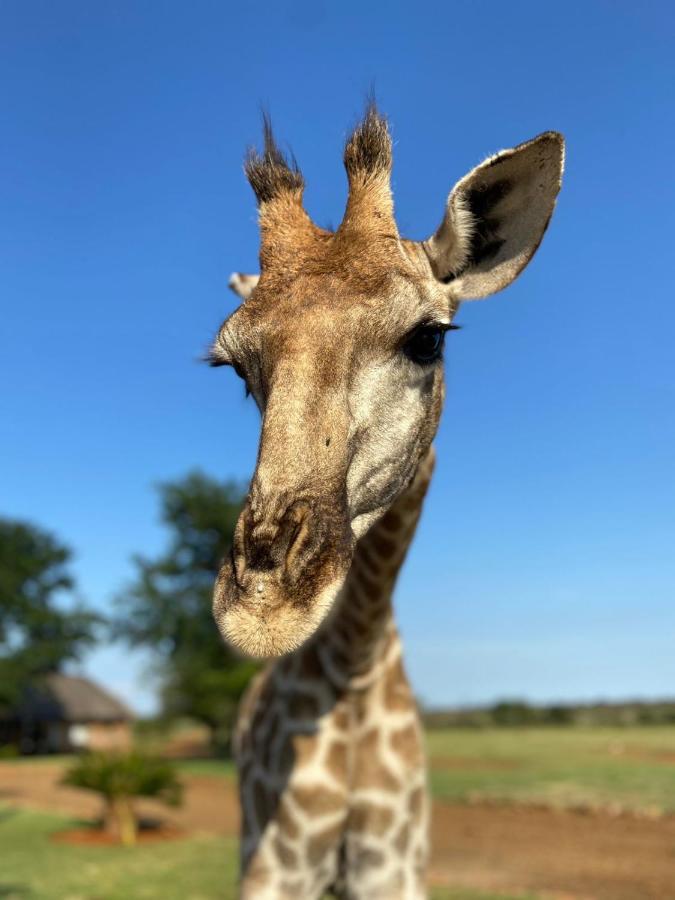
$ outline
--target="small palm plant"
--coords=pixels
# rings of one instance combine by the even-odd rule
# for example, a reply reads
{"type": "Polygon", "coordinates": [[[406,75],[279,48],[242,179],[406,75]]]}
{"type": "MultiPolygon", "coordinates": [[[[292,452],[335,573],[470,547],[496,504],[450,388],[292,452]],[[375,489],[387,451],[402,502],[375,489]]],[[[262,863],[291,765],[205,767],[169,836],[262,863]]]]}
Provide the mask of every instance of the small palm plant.
{"type": "Polygon", "coordinates": [[[133,798],[140,797],[153,798],[173,807],[179,805],[182,799],[182,786],[171,763],[161,759],[134,751],[125,754],[98,752],[82,756],[64,775],[63,784],[96,792],[102,796],[104,803],[104,826],[113,832],[127,846],[137,843],[138,823],[133,805],[133,798]]]}

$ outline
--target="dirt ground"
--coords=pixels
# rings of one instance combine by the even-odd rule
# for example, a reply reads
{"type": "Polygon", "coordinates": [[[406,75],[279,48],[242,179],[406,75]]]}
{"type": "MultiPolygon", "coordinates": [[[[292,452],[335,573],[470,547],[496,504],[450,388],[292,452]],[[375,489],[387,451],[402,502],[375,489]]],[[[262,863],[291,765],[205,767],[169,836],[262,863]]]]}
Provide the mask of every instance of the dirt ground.
{"type": "MultiPolygon", "coordinates": [[[[433,883],[488,890],[509,892],[531,891],[551,900],[675,900],[675,816],[653,820],[526,808],[437,803],[434,808],[432,877],[433,883]]],[[[235,835],[238,825],[238,808],[234,786],[220,778],[208,776],[185,776],[186,791],[183,809],[173,811],[148,802],[138,804],[141,815],[162,820],[182,831],[235,835]]],[[[84,792],[59,785],[60,767],[43,763],[35,764],[0,765],[0,799],[14,805],[61,812],[87,820],[100,812],[98,800],[84,792]]]]}
{"type": "Polygon", "coordinates": [[[675,900],[675,816],[654,820],[529,808],[435,804],[434,810],[432,878],[439,883],[495,890],[528,891],[557,900],[675,900]]]}

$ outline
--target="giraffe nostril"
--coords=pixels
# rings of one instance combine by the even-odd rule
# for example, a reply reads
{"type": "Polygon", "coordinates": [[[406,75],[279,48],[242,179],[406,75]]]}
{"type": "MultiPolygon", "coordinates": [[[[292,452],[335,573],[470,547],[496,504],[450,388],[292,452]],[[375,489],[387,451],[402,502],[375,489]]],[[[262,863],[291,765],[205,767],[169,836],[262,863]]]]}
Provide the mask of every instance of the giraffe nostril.
{"type": "Polygon", "coordinates": [[[294,580],[300,575],[313,555],[318,543],[318,534],[321,529],[317,526],[311,503],[303,500],[291,504],[279,515],[277,506],[274,516],[275,505],[270,503],[270,513],[267,517],[253,516],[249,507],[244,511],[233,557],[233,563],[237,584],[243,585],[246,573],[278,571],[280,576],[294,580]]]}
{"type": "Polygon", "coordinates": [[[305,504],[296,504],[291,510],[289,516],[289,522],[288,541],[286,549],[284,563],[286,572],[291,573],[297,568],[299,563],[306,559],[311,542],[310,517],[310,508],[305,504]]]}
{"type": "Polygon", "coordinates": [[[230,560],[236,586],[241,589],[245,572],[245,563],[243,555],[237,551],[234,544],[230,550],[230,560]]]}
{"type": "Polygon", "coordinates": [[[250,541],[247,562],[247,568],[256,571],[271,571],[277,568],[280,561],[277,547],[274,542],[266,539],[258,540],[250,541]]]}

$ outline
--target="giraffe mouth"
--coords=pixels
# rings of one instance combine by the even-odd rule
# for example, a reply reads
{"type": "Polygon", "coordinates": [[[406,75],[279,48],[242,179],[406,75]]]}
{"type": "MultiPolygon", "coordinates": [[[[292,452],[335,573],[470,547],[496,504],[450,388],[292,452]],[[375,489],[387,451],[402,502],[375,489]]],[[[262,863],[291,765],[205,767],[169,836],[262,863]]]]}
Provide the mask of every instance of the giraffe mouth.
{"type": "Polygon", "coordinates": [[[249,572],[243,580],[235,575],[235,567],[229,562],[221,569],[214,591],[213,615],[222,637],[230,645],[248,657],[263,659],[280,657],[296,650],[316,632],[333,606],[346,577],[346,569],[319,587],[306,585],[304,591],[289,595],[274,572],[249,572]],[[311,600],[305,595],[311,591],[311,600]]]}

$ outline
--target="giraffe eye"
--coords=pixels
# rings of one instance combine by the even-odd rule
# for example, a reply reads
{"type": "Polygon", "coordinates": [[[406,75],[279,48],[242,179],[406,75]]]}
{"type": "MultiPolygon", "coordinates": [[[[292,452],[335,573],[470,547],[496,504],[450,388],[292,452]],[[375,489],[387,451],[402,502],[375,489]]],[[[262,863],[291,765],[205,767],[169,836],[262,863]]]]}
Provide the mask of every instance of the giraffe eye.
{"type": "Polygon", "coordinates": [[[443,349],[445,328],[433,325],[426,325],[418,328],[407,341],[404,348],[406,355],[415,362],[422,365],[429,364],[440,358],[443,349]]]}
{"type": "Polygon", "coordinates": [[[249,383],[245,373],[241,367],[237,363],[232,363],[232,367],[239,378],[243,381],[244,385],[245,397],[249,397],[251,394],[249,383]]]}

